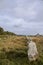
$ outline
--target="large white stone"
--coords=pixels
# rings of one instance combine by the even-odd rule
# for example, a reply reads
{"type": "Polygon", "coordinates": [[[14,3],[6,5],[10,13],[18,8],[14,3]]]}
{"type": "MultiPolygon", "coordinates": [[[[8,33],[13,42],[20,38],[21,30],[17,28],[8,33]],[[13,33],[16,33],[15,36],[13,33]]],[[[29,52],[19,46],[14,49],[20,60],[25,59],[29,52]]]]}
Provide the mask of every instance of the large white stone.
{"type": "Polygon", "coordinates": [[[32,41],[30,41],[30,44],[28,41],[28,57],[30,61],[33,61],[37,59],[38,57],[38,53],[36,45],[36,43],[32,41]]]}

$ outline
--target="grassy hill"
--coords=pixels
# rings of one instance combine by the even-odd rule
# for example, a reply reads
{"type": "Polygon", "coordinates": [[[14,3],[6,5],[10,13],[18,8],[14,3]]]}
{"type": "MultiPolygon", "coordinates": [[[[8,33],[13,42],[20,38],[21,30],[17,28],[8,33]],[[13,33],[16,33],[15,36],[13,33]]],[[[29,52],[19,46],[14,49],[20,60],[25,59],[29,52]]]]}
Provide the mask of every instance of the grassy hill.
{"type": "MultiPolygon", "coordinates": [[[[1,35],[0,36],[0,65],[43,65],[43,36],[35,36],[37,37],[33,36],[31,37],[34,42],[36,42],[37,48],[38,48],[39,56],[38,60],[34,61],[35,62],[31,62],[28,60],[27,49],[28,51],[28,46],[26,36],[22,36],[18,35],[20,36],[8,34],[5,35],[3,34],[1,35]]],[[[5,32],[5,31],[4,30],[4,32],[5,32]]]]}
{"type": "Polygon", "coordinates": [[[0,35],[17,35],[15,33],[7,31],[3,31],[5,30],[1,27],[0,28],[0,35]]]}
{"type": "Polygon", "coordinates": [[[43,65],[43,37],[38,36],[40,37],[31,37],[33,40],[34,41],[36,42],[37,48],[38,48],[39,56],[38,60],[34,62],[30,62],[28,59],[27,50],[28,50],[27,45],[27,40],[25,36],[19,36],[15,35],[17,36],[13,35],[0,35],[0,65],[43,65]]]}

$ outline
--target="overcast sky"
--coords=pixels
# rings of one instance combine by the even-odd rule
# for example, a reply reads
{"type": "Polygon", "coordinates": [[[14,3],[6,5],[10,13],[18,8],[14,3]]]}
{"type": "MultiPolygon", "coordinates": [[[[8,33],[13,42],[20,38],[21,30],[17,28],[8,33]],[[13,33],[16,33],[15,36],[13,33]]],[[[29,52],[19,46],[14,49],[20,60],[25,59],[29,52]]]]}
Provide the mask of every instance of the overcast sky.
{"type": "Polygon", "coordinates": [[[43,0],[0,0],[0,26],[4,28],[4,30],[6,30],[14,32],[17,34],[26,34],[26,35],[39,33],[42,34],[43,34],[43,0]]]}

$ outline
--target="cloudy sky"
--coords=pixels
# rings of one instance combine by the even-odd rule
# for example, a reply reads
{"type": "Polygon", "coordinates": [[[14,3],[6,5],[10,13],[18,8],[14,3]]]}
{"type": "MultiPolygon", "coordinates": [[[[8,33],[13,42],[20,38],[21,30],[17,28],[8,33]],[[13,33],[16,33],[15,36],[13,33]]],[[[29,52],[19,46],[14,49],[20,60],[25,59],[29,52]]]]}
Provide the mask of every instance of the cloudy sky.
{"type": "Polygon", "coordinates": [[[42,34],[43,34],[43,0],[0,0],[0,26],[4,28],[4,30],[6,30],[14,32],[17,34],[24,34],[22,35],[26,34],[26,35],[39,33],[42,34]]]}

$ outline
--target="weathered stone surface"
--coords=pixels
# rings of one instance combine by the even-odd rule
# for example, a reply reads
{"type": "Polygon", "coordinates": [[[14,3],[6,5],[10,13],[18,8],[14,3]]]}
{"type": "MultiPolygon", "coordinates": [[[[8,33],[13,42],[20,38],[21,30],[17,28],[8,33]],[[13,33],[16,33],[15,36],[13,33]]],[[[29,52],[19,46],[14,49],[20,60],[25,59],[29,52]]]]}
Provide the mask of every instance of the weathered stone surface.
{"type": "Polygon", "coordinates": [[[28,41],[28,57],[30,61],[35,61],[38,57],[38,53],[36,45],[36,43],[32,41],[30,41],[30,44],[28,41]]]}

